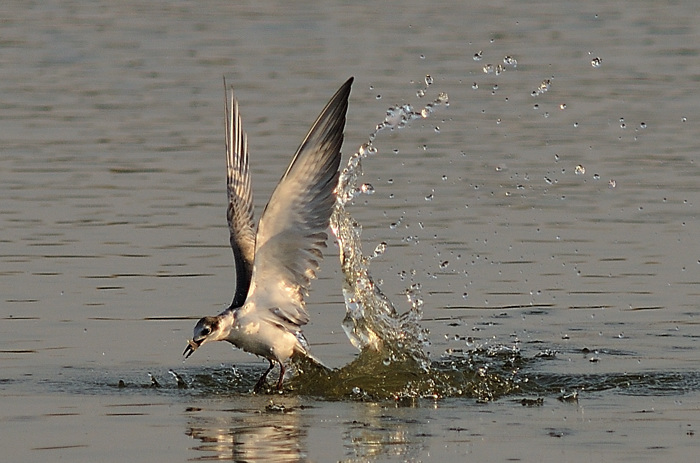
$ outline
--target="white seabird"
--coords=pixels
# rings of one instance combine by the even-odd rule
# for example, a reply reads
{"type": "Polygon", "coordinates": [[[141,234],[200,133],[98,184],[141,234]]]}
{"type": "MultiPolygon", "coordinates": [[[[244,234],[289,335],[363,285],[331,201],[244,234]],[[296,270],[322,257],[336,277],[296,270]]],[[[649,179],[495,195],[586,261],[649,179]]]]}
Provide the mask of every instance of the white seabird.
{"type": "Polygon", "coordinates": [[[194,334],[183,353],[187,359],[199,346],[211,341],[226,341],[243,350],[268,359],[269,367],[257,382],[254,391],[260,390],[276,361],[281,368],[276,388],[281,389],[287,360],[295,356],[310,357],[308,346],[300,328],[310,321],[304,300],[326,245],[329,221],[335,201],[348,100],[353,80],[352,76],[341,86],[322,111],[297,150],[289,166],[279,182],[263,212],[256,231],[254,222],[252,192],[248,158],[247,136],[243,130],[237,102],[231,92],[230,106],[226,95],[226,138],[228,203],[227,216],[237,278],[235,293],[231,306],[218,315],[202,317],[194,328],[194,334]]]}

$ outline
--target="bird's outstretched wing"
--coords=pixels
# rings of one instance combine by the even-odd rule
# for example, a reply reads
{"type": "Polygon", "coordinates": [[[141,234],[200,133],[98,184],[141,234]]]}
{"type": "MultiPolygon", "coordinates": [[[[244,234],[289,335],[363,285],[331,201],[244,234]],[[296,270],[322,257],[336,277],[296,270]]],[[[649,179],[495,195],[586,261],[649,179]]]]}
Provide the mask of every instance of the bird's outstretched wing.
{"type": "Polygon", "coordinates": [[[327,237],[326,231],[335,201],[334,191],[337,185],[340,160],[350,91],[353,78],[349,78],[331,99],[312,126],[273,193],[261,217],[257,235],[252,279],[245,310],[269,310],[278,322],[291,328],[306,324],[309,319],[304,303],[304,297],[319,265],[327,237]]]}
{"type": "Polygon", "coordinates": [[[255,229],[252,190],[248,158],[247,136],[243,130],[237,102],[231,88],[230,101],[224,79],[225,99],[225,119],[226,135],[225,139],[227,167],[227,192],[228,198],[227,217],[230,235],[230,242],[233,252],[236,269],[236,287],[231,307],[239,307],[243,305],[249,290],[253,268],[255,245],[255,229]]]}

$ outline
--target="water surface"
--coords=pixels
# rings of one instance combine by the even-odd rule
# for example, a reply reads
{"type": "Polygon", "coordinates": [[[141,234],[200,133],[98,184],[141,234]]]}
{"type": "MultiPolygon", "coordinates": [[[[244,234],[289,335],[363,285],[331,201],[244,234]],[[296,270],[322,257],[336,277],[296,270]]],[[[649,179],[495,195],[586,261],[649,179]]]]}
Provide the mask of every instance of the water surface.
{"type": "MultiPolygon", "coordinates": [[[[700,42],[695,2],[513,2],[300,3],[284,8],[274,2],[8,2],[3,8],[3,38],[0,46],[1,228],[0,425],[4,452],[10,460],[153,461],[224,459],[243,461],[490,461],[691,460],[698,451],[697,337],[700,252],[697,120],[700,42]],[[363,161],[364,177],[376,193],[357,197],[348,210],[362,226],[365,254],[384,241],[387,251],[371,261],[371,274],[400,313],[410,309],[405,290],[419,286],[432,375],[418,394],[379,394],[363,379],[349,378],[347,392],[310,391],[294,381],[285,395],[250,395],[249,390],[266,363],[224,345],[208,346],[183,364],[180,356],[197,317],[218,312],[231,300],[234,278],[225,220],[222,75],[234,84],[249,138],[258,216],[305,131],[336,88],[354,74],[344,153],[348,158],[384,118],[388,107],[407,102],[419,108],[445,91],[451,104],[405,129],[381,132],[373,143],[378,152],[363,161]],[[188,388],[179,388],[170,368],[186,381],[188,388]],[[456,376],[463,388],[449,386],[456,376]]],[[[335,369],[352,363],[358,355],[340,327],[345,313],[337,248],[331,247],[308,300],[312,321],[305,331],[313,352],[335,369]]],[[[378,378],[396,376],[396,364],[370,364],[378,378]]]]}

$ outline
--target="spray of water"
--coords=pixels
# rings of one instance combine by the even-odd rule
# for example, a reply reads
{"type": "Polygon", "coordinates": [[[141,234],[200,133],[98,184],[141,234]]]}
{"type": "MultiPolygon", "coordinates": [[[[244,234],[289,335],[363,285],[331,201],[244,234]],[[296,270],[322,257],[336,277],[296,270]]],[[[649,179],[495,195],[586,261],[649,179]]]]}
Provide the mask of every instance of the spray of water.
{"type": "Polygon", "coordinates": [[[350,158],[347,165],[341,173],[337,190],[337,200],[331,220],[331,228],[339,243],[341,268],[344,275],[343,293],[346,307],[346,315],[342,325],[352,344],[361,351],[370,350],[381,353],[385,364],[413,362],[424,371],[429,371],[430,362],[424,350],[428,340],[427,334],[420,324],[423,303],[419,285],[413,285],[405,291],[411,307],[406,312],[400,313],[375,282],[370,273],[370,258],[384,250],[382,244],[376,248],[372,256],[363,255],[361,238],[362,226],[347,212],[346,205],[359,195],[371,193],[374,189],[360,182],[362,174],[362,160],[378,152],[373,143],[380,131],[402,129],[412,120],[428,118],[439,106],[449,106],[448,94],[440,93],[438,97],[420,110],[416,110],[409,104],[391,107],[387,111],[384,121],[377,125],[368,138],[350,158]]]}

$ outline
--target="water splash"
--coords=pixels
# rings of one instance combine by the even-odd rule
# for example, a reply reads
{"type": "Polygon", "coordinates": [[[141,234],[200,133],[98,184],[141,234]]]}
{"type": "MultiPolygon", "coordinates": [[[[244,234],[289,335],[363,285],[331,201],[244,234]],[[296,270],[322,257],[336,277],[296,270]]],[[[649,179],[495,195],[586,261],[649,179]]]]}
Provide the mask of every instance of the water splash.
{"type": "Polygon", "coordinates": [[[438,97],[419,110],[408,104],[390,107],[383,122],[377,125],[375,130],[351,157],[341,173],[337,190],[337,201],[331,219],[331,228],[339,243],[341,267],[344,275],[343,292],[346,308],[346,315],[342,325],[352,344],[361,351],[370,350],[379,353],[384,365],[413,364],[422,371],[430,370],[430,361],[423,348],[428,342],[427,332],[420,325],[423,304],[419,286],[410,287],[406,292],[410,305],[409,310],[401,314],[375,282],[370,273],[370,259],[384,252],[386,243],[377,247],[372,255],[363,255],[361,238],[362,226],[347,212],[346,205],[359,195],[374,192],[373,188],[368,191],[360,181],[363,159],[378,152],[373,143],[380,131],[404,128],[412,120],[427,118],[440,106],[449,106],[448,94],[439,93],[438,97]]]}

